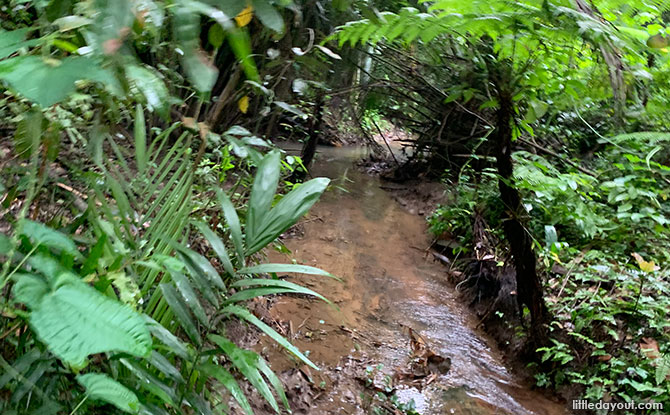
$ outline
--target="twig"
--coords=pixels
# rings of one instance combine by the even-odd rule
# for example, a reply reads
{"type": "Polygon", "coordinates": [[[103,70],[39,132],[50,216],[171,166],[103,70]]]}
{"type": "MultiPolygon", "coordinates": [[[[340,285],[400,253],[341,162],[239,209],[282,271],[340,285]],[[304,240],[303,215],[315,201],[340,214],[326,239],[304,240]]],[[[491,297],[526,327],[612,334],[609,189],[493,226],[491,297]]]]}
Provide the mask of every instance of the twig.
{"type": "Polygon", "coordinates": [[[400,165],[387,140],[380,128],[372,116],[370,119],[384,141],[389,151],[397,166],[399,167],[400,165]]]}

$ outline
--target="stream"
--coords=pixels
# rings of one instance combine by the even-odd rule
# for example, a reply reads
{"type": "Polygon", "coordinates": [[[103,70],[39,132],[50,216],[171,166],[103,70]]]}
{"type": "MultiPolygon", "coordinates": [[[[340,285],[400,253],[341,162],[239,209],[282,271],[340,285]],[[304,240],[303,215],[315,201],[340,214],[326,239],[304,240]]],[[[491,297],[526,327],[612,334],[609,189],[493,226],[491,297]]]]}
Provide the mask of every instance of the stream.
{"type": "MultiPolygon", "coordinates": [[[[359,171],[352,165],[366,150],[352,147],[337,148],[320,147],[313,175],[331,177],[332,185],[297,228],[283,241],[292,254],[269,253],[271,262],[286,262],[292,259],[298,263],[320,267],[341,278],[343,282],[321,277],[295,276],[291,279],[324,295],[337,306],[332,306],[313,299],[282,297],[271,308],[269,317],[286,330],[284,334],[324,370],[317,372],[303,367],[278,348],[263,341],[263,353],[269,356],[275,371],[298,370],[322,390],[303,402],[304,408],[293,413],[326,414],[349,414],[370,412],[359,392],[365,388],[360,372],[368,375],[373,386],[393,380],[394,393],[403,401],[413,400],[417,411],[422,414],[566,414],[563,406],[522,382],[506,368],[493,342],[475,328],[477,321],[448,282],[445,267],[426,254],[430,241],[424,217],[411,214],[397,203],[380,186],[380,181],[359,171]],[[451,369],[436,376],[428,385],[416,386],[409,380],[396,380],[397,374],[406,371],[411,352],[410,328],[433,353],[451,360],[451,369]]],[[[288,154],[297,154],[297,149],[287,149],[288,154]]]]}

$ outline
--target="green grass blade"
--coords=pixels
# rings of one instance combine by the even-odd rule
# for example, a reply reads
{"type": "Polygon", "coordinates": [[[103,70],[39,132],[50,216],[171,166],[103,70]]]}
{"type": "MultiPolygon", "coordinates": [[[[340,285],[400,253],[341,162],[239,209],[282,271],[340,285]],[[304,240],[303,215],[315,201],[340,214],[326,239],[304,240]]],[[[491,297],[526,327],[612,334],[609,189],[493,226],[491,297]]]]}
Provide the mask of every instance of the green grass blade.
{"type": "Polygon", "coordinates": [[[164,297],[181,326],[189,337],[197,344],[201,344],[202,340],[196,325],[190,314],[186,305],[174,286],[169,283],[161,283],[159,287],[164,297]]]}
{"type": "Polygon", "coordinates": [[[194,225],[203,235],[217,255],[221,262],[224,268],[231,276],[235,275],[234,269],[229,257],[225,246],[222,240],[205,224],[201,222],[193,222],[194,225]]]}
{"type": "Polygon", "coordinates": [[[245,309],[239,306],[231,305],[224,308],[223,311],[234,315],[254,325],[283,347],[293,354],[303,362],[316,370],[321,370],[312,362],[299,350],[286,339],[269,326],[245,309]]]}
{"type": "Polygon", "coordinates": [[[221,189],[216,189],[217,196],[223,212],[225,220],[230,231],[232,240],[235,248],[239,263],[243,265],[244,259],[244,251],[240,221],[236,211],[232,203],[229,198],[221,189]]]}
{"type": "Polygon", "coordinates": [[[269,387],[261,375],[258,368],[258,362],[261,358],[255,352],[241,349],[224,337],[217,335],[210,335],[209,339],[219,346],[233,364],[258,391],[277,413],[280,413],[278,405],[269,387]]]}
{"type": "Polygon", "coordinates": [[[287,289],[294,293],[308,295],[316,297],[330,304],[331,302],[321,295],[310,289],[288,281],[273,279],[246,279],[237,281],[230,286],[233,287],[244,287],[253,286],[276,287],[287,289]]]}
{"type": "Polygon", "coordinates": [[[244,393],[231,373],[223,367],[210,363],[209,363],[198,366],[198,370],[209,377],[213,377],[225,387],[230,393],[247,415],[253,415],[253,411],[244,393]]]}
{"type": "Polygon", "coordinates": [[[146,133],[146,125],[143,108],[141,104],[136,105],[136,111],[134,127],[135,149],[136,162],[138,171],[140,175],[143,175],[147,165],[146,144],[147,140],[146,133]]]}

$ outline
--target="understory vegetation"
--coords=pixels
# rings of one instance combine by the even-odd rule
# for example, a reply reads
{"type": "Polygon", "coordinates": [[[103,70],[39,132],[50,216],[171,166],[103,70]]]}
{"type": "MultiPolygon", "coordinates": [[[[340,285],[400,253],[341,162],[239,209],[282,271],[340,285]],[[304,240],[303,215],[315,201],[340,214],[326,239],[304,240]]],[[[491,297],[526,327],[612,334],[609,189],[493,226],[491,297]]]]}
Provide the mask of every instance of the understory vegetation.
{"type": "MultiPolygon", "coordinates": [[[[319,369],[314,362],[248,306],[255,298],[282,295],[309,296],[328,303],[328,296],[282,278],[287,272],[337,278],[324,270],[307,265],[267,263],[267,250],[287,251],[278,238],[298,222],[328,189],[329,179],[310,176],[319,144],[363,144],[373,149],[374,161],[386,158],[384,179],[441,180],[448,198],[427,219],[435,250],[449,262],[449,272],[504,349],[526,362],[538,386],[577,399],[670,403],[670,43],[670,9],[666,1],[502,0],[371,1],[351,0],[0,0],[0,262],[0,411],[4,414],[211,414],[291,411],[285,388],[270,362],[229,334],[244,330],[267,335],[303,366],[319,369]],[[301,156],[289,155],[278,144],[284,140],[303,144],[301,156]]],[[[388,400],[385,406],[414,413],[412,405],[388,400]]]]}
{"type": "MultiPolygon", "coordinates": [[[[508,332],[499,336],[504,348],[522,342],[532,362],[538,386],[564,390],[568,395],[615,402],[646,401],[670,403],[670,360],[667,356],[670,322],[667,317],[669,280],[668,267],[670,208],[667,202],[670,166],[667,100],[669,10],[664,2],[502,1],[459,2],[446,0],[426,3],[345,25],[334,37],[343,45],[368,45],[369,80],[366,104],[413,132],[416,139],[410,143],[406,167],[445,180],[449,200],[427,219],[439,250],[455,259],[458,288],[468,292],[473,303],[481,303],[482,324],[508,332]]],[[[408,175],[401,168],[395,179],[408,175]]]]}

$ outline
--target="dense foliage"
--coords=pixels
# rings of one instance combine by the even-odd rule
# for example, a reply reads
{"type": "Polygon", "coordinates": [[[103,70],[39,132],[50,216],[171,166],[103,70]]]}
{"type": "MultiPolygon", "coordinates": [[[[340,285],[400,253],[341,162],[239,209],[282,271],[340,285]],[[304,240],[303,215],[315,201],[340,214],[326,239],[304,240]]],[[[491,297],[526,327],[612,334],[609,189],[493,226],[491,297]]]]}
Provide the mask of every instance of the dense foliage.
{"type": "MultiPolygon", "coordinates": [[[[276,273],[294,272],[333,277],[321,269],[293,264],[257,264],[264,250],[308,211],[328,185],[328,179],[317,178],[301,184],[279,182],[301,164],[297,157],[286,158],[270,144],[236,122],[255,104],[255,127],[279,110],[304,118],[303,111],[277,98],[271,88],[272,66],[263,69],[252,56],[252,43],[271,42],[285,34],[283,13],[299,13],[298,5],[260,0],[249,3],[181,1],[55,1],[3,2],[0,77],[6,88],[2,105],[5,136],[2,140],[0,244],[2,290],[1,413],[202,413],[225,413],[232,399],[244,413],[254,413],[241,379],[247,380],[276,413],[289,406],[282,385],[265,360],[254,351],[243,349],[226,337],[226,326],[246,323],[259,329],[308,366],[317,367],[300,351],[246,308],[246,301],[261,296],[291,293],[325,298],[311,290],[277,278],[276,273]],[[235,117],[223,120],[227,107],[235,117]]],[[[321,46],[322,59],[335,54],[321,46]]]]}
{"type": "MultiPolygon", "coordinates": [[[[584,385],[583,397],[619,401],[669,401],[667,352],[669,322],[667,315],[668,208],[667,199],[668,172],[667,133],[668,11],[664,2],[588,2],[559,1],[435,1],[347,24],[335,36],[342,45],[368,44],[372,62],[368,104],[416,133],[409,165],[440,177],[445,170],[451,202],[439,207],[428,220],[440,246],[467,262],[489,263],[495,280],[508,276],[506,261],[516,265],[516,284],[522,315],[533,315],[530,333],[538,355],[538,385],[557,387],[584,385]],[[522,293],[534,279],[521,279],[519,274],[536,272],[517,259],[527,256],[530,244],[538,262],[543,295],[524,299],[522,293]],[[518,221],[525,231],[515,233],[508,222],[518,221]],[[527,244],[516,242],[523,233],[531,237],[527,244]],[[503,132],[510,125],[511,142],[503,132]],[[545,324],[548,332],[532,327],[545,324]],[[542,319],[543,307],[551,317],[542,319]],[[519,197],[509,197],[510,187],[519,197]]],[[[482,316],[520,335],[514,308],[482,316]]],[[[503,303],[505,293],[495,293],[492,306],[503,303]]]]}
{"type": "Polygon", "coordinates": [[[335,135],[361,134],[378,155],[388,148],[384,132],[397,127],[405,132],[404,158],[395,156],[393,180],[426,177],[443,179],[450,198],[427,219],[438,248],[464,270],[459,287],[471,285],[473,263],[491,274],[474,284],[493,283],[485,319],[525,343],[537,384],[589,399],[670,402],[670,270],[670,207],[667,202],[670,179],[670,10],[665,1],[581,0],[294,1],[284,0],[7,0],[0,2],[0,116],[0,282],[2,290],[0,410],[6,414],[107,413],[227,413],[231,404],[244,413],[253,413],[246,383],[277,413],[289,408],[284,389],[270,362],[228,337],[225,329],[247,324],[265,333],[305,365],[316,367],[304,354],[247,308],[247,301],[264,295],[297,294],[329,300],[312,290],[279,278],[278,273],[294,272],[333,277],[320,269],[294,264],[263,264],[264,250],[307,212],[329,185],[327,178],[303,181],[329,119],[335,135]],[[279,137],[305,141],[303,157],[287,156],[272,143],[279,137]],[[502,307],[510,293],[499,288],[510,279],[515,307],[502,307]]]}

